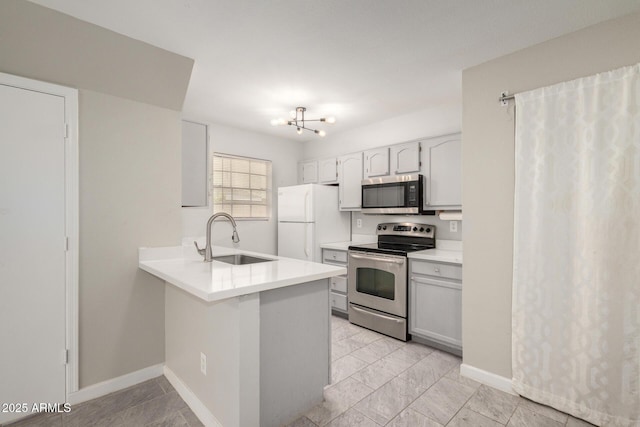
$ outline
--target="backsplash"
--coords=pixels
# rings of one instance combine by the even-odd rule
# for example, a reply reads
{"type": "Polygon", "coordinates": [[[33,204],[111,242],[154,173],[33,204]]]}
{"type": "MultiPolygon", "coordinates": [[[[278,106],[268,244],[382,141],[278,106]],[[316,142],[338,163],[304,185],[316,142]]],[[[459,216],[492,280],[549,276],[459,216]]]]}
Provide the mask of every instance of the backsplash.
{"type": "Polygon", "coordinates": [[[463,221],[455,221],[457,224],[457,232],[450,232],[450,221],[441,221],[437,215],[414,215],[410,216],[392,215],[366,215],[359,212],[352,212],[352,235],[375,235],[376,231],[376,227],[379,223],[388,222],[415,222],[433,225],[436,227],[436,240],[451,240],[462,241],[462,225],[463,221]],[[362,221],[362,227],[358,229],[358,220],[362,221]]]}

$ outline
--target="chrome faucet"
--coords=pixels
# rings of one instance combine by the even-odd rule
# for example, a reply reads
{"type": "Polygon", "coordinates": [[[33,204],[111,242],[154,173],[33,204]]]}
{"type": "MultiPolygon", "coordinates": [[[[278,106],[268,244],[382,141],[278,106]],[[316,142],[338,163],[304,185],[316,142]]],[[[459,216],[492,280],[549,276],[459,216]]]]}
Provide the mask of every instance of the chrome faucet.
{"type": "Polygon", "coordinates": [[[204,256],[204,262],[212,262],[212,256],[211,233],[212,225],[215,219],[221,216],[226,217],[232,224],[233,230],[232,237],[232,241],[237,244],[240,240],[237,232],[236,223],[232,216],[224,212],[219,212],[212,215],[209,219],[206,226],[206,245],[204,249],[200,249],[196,241],[194,243],[196,247],[199,254],[204,256]]]}

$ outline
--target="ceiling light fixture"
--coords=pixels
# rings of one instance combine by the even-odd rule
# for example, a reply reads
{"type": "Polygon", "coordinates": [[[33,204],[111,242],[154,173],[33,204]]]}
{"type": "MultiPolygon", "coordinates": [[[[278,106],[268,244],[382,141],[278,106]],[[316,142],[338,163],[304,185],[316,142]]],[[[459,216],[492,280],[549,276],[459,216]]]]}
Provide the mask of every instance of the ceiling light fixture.
{"type": "Polygon", "coordinates": [[[297,134],[301,134],[304,129],[315,133],[322,137],[326,135],[326,131],[309,128],[305,126],[305,121],[312,121],[323,122],[328,124],[332,124],[336,122],[335,117],[325,117],[317,119],[305,119],[306,107],[297,107],[296,110],[290,112],[291,118],[289,121],[281,118],[271,120],[271,124],[274,126],[283,125],[288,125],[296,127],[297,134]]]}

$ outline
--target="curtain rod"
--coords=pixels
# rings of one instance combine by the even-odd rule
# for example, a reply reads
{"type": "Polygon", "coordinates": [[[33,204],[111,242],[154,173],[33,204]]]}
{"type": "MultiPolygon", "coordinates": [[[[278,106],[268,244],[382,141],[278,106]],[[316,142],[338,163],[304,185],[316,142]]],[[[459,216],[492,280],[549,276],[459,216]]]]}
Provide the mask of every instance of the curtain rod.
{"type": "Polygon", "coordinates": [[[513,94],[509,94],[508,91],[502,91],[498,100],[502,106],[506,106],[508,105],[508,101],[514,99],[515,97],[515,95],[513,94]]]}

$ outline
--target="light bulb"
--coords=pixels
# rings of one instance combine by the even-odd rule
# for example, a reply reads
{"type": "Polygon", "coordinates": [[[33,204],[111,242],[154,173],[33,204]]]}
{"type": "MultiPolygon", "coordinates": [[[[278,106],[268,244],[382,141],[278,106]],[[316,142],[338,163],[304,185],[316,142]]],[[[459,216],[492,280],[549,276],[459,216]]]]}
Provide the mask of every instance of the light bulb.
{"type": "Polygon", "coordinates": [[[298,127],[297,130],[297,132],[298,134],[302,134],[302,129],[298,127]]]}
{"type": "Polygon", "coordinates": [[[286,123],[286,121],[282,118],[276,118],[278,119],[273,119],[271,120],[271,124],[272,126],[285,125],[286,123]]]}
{"type": "Polygon", "coordinates": [[[334,124],[336,122],[336,118],[332,116],[322,119],[321,121],[323,121],[329,124],[334,124]]]}
{"type": "Polygon", "coordinates": [[[320,137],[324,137],[326,134],[327,133],[323,130],[318,131],[316,132],[318,133],[320,137]]]}
{"type": "Polygon", "coordinates": [[[289,114],[291,118],[296,118],[296,112],[295,110],[291,110],[289,114]]]}

